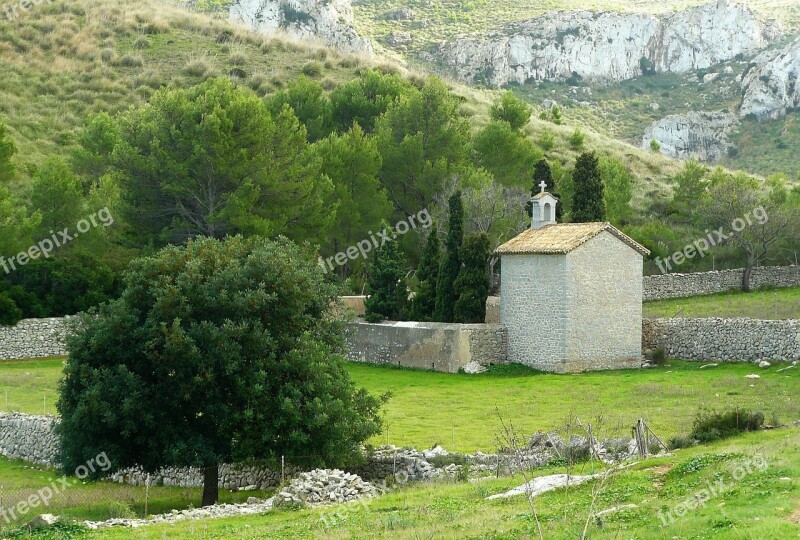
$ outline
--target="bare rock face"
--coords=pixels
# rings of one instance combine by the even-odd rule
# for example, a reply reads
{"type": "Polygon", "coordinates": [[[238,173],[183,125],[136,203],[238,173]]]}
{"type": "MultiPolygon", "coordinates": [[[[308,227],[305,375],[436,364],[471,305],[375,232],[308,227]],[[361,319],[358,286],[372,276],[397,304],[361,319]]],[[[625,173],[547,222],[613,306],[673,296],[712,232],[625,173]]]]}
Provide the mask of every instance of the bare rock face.
{"type": "Polygon", "coordinates": [[[484,38],[460,38],[440,46],[438,57],[462,80],[500,86],[513,82],[560,80],[576,77],[593,82],[617,82],[641,76],[644,69],[680,73],[709,67],[734,58],[738,54],[756,51],[767,46],[779,31],[774,24],[761,22],[749,8],[723,0],[718,1],[659,19],[651,15],[584,11],[551,13],[535,19],[509,25],[503,31],[484,38]]]}
{"type": "Polygon", "coordinates": [[[741,83],[744,91],[742,104],[740,112],[742,117],[752,114],[759,118],[779,118],[785,115],[788,108],[800,106],[800,88],[797,84],[800,71],[800,38],[781,49],[764,52],[753,60],[753,66],[744,76],[741,83]]]}
{"type": "Polygon", "coordinates": [[[734,114],[722,112],[691,112],[684,115],[674,115],[668,116],[654,123],[646,130],[642,143],[642,148],[646,149],[650,148],[651,141],[655,140],[659,143],[661,153],[672,158],[683,159],[696,159],[710,163],[716,163],[724,156],[733,145],[728,141],[728,137],[738,124],[738,118],[734,114]]]}
{"type": "Polygon", "coordinates": [[[359,36],[353,28],[353,13],[351,0],[235,0],[230,9],[229,18],[232,22],[243,25],[266,35],[284,35],[290,38],[300,40],[317,39],[326,45],[346,52],[364,54],[371,56],[375,53],[369,39],[359,36]]]}

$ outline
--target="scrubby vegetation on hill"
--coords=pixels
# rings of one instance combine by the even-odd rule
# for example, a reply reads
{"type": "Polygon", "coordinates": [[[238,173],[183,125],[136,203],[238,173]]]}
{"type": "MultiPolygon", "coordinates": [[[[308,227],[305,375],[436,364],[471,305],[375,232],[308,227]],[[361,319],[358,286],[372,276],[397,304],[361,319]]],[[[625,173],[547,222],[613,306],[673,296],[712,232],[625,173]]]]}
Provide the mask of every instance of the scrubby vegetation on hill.
{"type": "MultiPolygon", "coordinates": [[[[59,315],[82,310],[118,293],[120,272],[131,258],[197,235],[220,237],[233,233],[278,236],[319,244],[322,257],[334,257],[377,230],[384,219],[391,223],[426,209],[436,221],[443,241],[448,199],[459,190],[464,194],[464,234],[487,233],[491,249],[528,226],[525,205],[537,164],[548,163],[564,219],[569,220],[573,193],[583,193],[572,174],[577,157],[597,153],[607,217],[663,257],[690,242],[712,223],[691,218],[688,206],[672,196],[672,184],[683,190],[681,164],[584,129],[571,114],[527,106],[509,93],[473,89],[385,64],[375,64],[328,50],[268,39],[204,15],[142,1],[126,6],[100,0],[43,4],[14,22],[0,22],[0,68],[7,74],[0,83],[1,148],[3,253],[7,259],[102,208],[114,220],[51,254],[16,266],[0,280],[5,323],[21,316],[59,315]]],[[[349,257],[328,275],[353,292],[363,291],[367,270],[363,257],[349,257]]],[[[410,287],[428,232],[422,228],[399,238],[410,287]]],[[[773,203],[794,205],[798,197],[779,177],[768,183],[773,203]]],[[[745,253],[734,244],[716,254],[715,265],[744,265],[745,253]]],[[[701,186],[713,186],[732,178],[722,171],[702,171],[701,186]]],[[[708,258],[688,262],[681,270],[707,267],[708,258]]],[[[760,194],[766,187],[747,181],[747,189],[760,194]]],[[[770,251],[755,264],[782,253],[770,251]]],[[[691,204],[706,197],[701,189],[691,204]]],[[[785,243],[771,249],[794,249],[785,243]]]]}

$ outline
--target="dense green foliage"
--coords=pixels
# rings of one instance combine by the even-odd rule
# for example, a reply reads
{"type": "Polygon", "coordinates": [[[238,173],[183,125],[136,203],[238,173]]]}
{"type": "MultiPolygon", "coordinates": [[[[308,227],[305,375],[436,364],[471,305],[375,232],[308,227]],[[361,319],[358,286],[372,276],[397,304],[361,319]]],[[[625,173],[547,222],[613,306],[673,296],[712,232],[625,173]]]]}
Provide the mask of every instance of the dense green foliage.
{"type": "Polygon", "coordinates": [[[465,237],[461,253],[463,264],[454,283],[455,292],[457,299],[454,305],[454,322],[467,323],[484,323],[486,316],[486,303],[490,286],[487,270],[487,266],[490,253],[490,239],[484,232],[465,237]]]}
{"type": "Polygon", "coordinates": [[[378,322],[384,319],[397,320],[402,320],[405,314],[407,294],[405,279],[406,275],[405,260],[399,243],[396,239],[396,235],[385,221],[382,225],[383,230],[388,232],[390,238],[382,241],[374,253],[368,273],[368,281],[367,285],[369,296],[365,302],[365,318],[371,322],[378,322]]]}
{"type": "Polygon", "coordinates": [[[283,239],[274,241],[236,236],[226,240],[200,239],[181,247],[168,247],[154,256],[134,260],[125,275],[125,289],[120,298],[79,319],[75,335],[68,340],[70,359],[66,366],[59,403],[62,463],[68,471],[105,451],[115,469],[138,464],[149,471],[168,465],[202,467],[207,470],[204,503],[208,503],[209,478],[219,463],[256,458],[275,462],[282,456],[303,458],[306,465],[340,466],[359,457],[359,444],[379,431],[378,400],[355,388],[344,370],[338,329],[326,316],[337,289],[323,281],[311,251],[283,239]]]}
{"type": "Polygon", "coordinates": [[[413,297],[410,315],[411,319],[417,321],[432,321],[435,313],[436,293],[440,263],[440,244],[435,225],[432,224],[416,275],[418,283],[416,295],[413,297]]]}
{"type": "Polygon", "coordinates": [[[445,245],[446,251],[437,276],[434,320],[441,322],[454,322],[454,309],[455,303],[458,298],[455,286],[455,282],[459,274],[462,262],[461,249],[464,233],[464,218],[461,192],[457,192],[449,198],[449,216],[447,236],[445,245]]]}
{"type": "Polygon", "coordinates": [[[570,220],[576,223],[605,221],[606,213],[603,183],[597,156],[592,152],[582,154],[578,157],[573,175],[574,185],[574,194],[572,200],[572,208],[570,214],[570,220]]]}
{"type": "Polygon", "coordinates": [[[506,121],[514,130],[521,130],[530,120],[532,112],[532,107],[522,100],[518,98],[511,92],[503,92],[501,97],[497,102],[493,104],[490,110],[490,115],[493,120],[506,121]]]}

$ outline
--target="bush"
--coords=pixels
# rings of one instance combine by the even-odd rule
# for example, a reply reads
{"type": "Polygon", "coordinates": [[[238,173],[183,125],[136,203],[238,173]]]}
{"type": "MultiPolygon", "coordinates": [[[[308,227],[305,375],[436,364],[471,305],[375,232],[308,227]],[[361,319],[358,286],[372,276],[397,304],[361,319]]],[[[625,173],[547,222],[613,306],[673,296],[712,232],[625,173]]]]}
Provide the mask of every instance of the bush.
{"type": "Polygon", "coordinates": [[[23,316],[22,312],[14,301],[5,292],[0,295],[0,325],[11,326],[16,324],[23,316]]]}
{"type": "Polygon", "coordinates": [[[323,64],[318,61],[310,61],[303,65],[302,70],[303,74],[309,77],[318,77],[322,74],[323,70],[323,64]]]}
{"type": "Polygon", "coordinates": [[[702,411],[696,417],[690,437],[701,443],[705,443],[734,436],[744,432],[757,431],[762,428],[765,418],[763,413],[735,410],[718,413],[702,411]]]}
{"type": "Polygon", "coordinates": [[[697,441],[690,436],[676,436],[671,438],[668,442],[668,446],[671,450],[684,448],[688,448],[696,445],[697,441]]]}
{"type": "Polygon", "coordinates": [[[555,145],[555,137],[551,131],[547,130],[543,132],[538,141],[539,146],[545,151],[551,150],[555,145]]]}
{"type": "Polygon", "coordinates": [[[660,144],[656,139],[652,139],[650,142],[650,149],[655,153],[656,153],[660,152],[661,148],[660,144]]]}
{"type": "Polygon", "coordinates": [[[576,149],[579,149],[583,147],[585,140],[585,135],[578,127],[574,132],[569,138],[569,142],[572,147],[576,149]]]}

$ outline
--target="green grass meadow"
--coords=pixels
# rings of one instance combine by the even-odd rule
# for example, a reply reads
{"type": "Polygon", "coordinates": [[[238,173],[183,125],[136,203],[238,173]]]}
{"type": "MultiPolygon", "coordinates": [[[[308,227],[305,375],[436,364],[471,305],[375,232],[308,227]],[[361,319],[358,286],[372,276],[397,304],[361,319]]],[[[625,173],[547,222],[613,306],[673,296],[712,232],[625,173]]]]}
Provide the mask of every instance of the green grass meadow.
{"type": "MultiPolygon", "coordinates": [[[[644,418],[658,435],[667,438],[690,431],[693,420],[700,409],[721,410],[736,408],[763,411],[768,423],[777,420],[784,423],[800,419],[800,369],[790,369],[778,374],[779,364],[765,370],[746,364],[722,364],[714,368],[701,369],[701,363],[672,360],[660,367],[643,370],[628,370],[566,375],[538,373],[520,366],[497,366],[488,373],[479,375],[451,374],[351,363],[346,367],[354,381],[376,395],[392,393],[384,411],[384,432],[369,442],[374,445],[389,444],[427,448],[439,443],[449,450],[458,452],[493,451],[497,446],[496,436],[501,426],[501,418],[525,433],[562,428],[577,417],[583,424],[592,423],[598,432],[613,435],[627,434],[638,418],[644,418]],[[753,381],[744,376],[755,371],[762,376],[753,381]]],[[[57,386],[63,359],[48,359],[39,361],[3,362],[0,366],[0,395],[7,393],[9,406],[1,409],[41,414],[43,410],[43,396],[47,396],[47,412],[54,415],[57,386]]]]}
{"type": "Polygon", "coordinates": [[[643,303],[643,317],[650,318],[695,317],[706,318],[710,317],[729,318],[745,317],[770,320],[795,319],[800,318],[800,288],[787,288],[755,291],[748,293],[738,291],[688,298],[678,298],[643,303]]]}
{"type": "MultiPolygon", "coordinates": [[[[544,494],[533,499],[544,539],[576,539],[587,526],[587,539],[742,539],[790,539],[800,537],[800,429],[784,429],[746,435],[712,445],[677,451],[672,455],[641,462],[610,477],[601,487],[599,481],[544,494]],[[726,489],[678,517],[676,507],[694,498],[710,484],[719,485],[720,480],[726,489]],[[590,508],[599,511],[622,505],[636,505],[605,516],[589,518],[590,508]],[[592,500],[593,490],[599,494],[592,500]]],[[[442,482],[402,486],[381,497],[359,505],[294,511],[279,510],[258,516],[154,526],[136,529],[107,529],[90,534],[90,538],[117,539],[205,538],[270,539],[318,538],[331,539],[389,538],[394,539],[454,539],[509,540],[538,538],[536,521],[524,496],[488,501],[486,497],[519,485],[525,480],[519,476],[473,483],[442,482]]],[[[587,463],[572,472],[578,475],[600,471],[587,463]]],[[[536,471],[535,476],[565,471],[551,468],[536,471]]]]}

